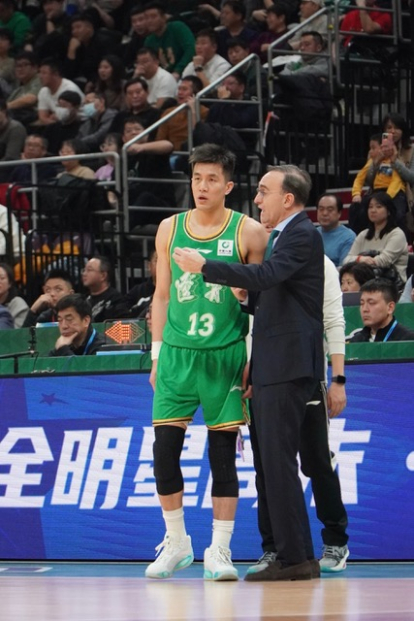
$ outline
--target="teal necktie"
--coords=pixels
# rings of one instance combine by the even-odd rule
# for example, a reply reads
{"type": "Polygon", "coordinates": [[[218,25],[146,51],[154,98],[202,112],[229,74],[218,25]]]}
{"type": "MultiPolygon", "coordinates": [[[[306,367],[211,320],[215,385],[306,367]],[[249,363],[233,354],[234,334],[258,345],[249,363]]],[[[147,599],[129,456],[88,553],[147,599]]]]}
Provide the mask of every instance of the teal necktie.
{"type": "Polygon", "coordinates": [[[264,257],[264,260],[268,260],[272,253],[274,240],[279,236],[280,231],[273,229],[269,237],[268,243],[266,249],[264,257]]]}

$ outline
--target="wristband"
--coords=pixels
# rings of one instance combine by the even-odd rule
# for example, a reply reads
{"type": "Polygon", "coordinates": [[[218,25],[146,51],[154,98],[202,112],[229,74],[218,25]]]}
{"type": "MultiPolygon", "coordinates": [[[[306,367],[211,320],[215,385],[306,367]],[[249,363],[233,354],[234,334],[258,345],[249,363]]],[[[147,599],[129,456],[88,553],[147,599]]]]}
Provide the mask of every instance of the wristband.
{"type": "Polygon", "coordinates": [[[195,71],[198,72],[200,72],[204,70],[203,66],[201,65],[199,65],[195,67],[195,71]]]}
{"type": "Polygon", "coordinates": [[[151,359],[153,360],[157,360],[159,357],[160,350],[162,345],[162,341],[153,341],[151,345],[151,359]]]}

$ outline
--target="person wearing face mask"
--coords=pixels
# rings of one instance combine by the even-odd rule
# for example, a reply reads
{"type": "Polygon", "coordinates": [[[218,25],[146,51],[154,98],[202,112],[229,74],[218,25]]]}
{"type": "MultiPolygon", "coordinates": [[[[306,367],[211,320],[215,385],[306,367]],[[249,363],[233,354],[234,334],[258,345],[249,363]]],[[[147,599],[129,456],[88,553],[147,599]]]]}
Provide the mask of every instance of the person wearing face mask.
{"type": "Polygon", "coordinates": [[[49,147],[49,153],[53,155],[57,155],[64,141],[74,139],[77,135],[81,125],[80,115],[81,99],[77,92],[71,91],[64,91],[59,97],[57,101],[57,105],[55,109],[55,115],[57,119],[55,123],[45,127],[43,134],[48,141],[49,147]]]}
{"type": "Polygon", "coordinates": [[[101,145],[109,131],[113,119],[116,115],[118,111],[114,109],[107,108],[104,95],[96,92],[86,95],[85,102],[81,110],[82,115],[86,118],[80,127],[77,138],[80,139],[85,149],[91,152],[95,152],[99,151],[101,145]]]}

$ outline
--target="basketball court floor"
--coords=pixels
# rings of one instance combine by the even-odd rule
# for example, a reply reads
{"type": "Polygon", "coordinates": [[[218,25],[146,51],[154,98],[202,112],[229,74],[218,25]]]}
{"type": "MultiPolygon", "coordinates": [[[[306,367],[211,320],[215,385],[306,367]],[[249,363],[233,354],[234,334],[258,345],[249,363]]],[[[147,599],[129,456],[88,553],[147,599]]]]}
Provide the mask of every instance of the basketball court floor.
{"type": "MultiPolygon", "coordinates": [[[[414,563],[349,563],[345,573],[324,575],[320,580],[274,583],[218,582],[203,581],[203,564],[195,563],[189,568],[177,573],[169,580],[149,580],[144,577],[145,563],[14,563],[0,562],[0,621],[269,621],[414,621],[414,563]]],[[[248,564],[236,563],[240,576],[244,575],[248,564]]]]}

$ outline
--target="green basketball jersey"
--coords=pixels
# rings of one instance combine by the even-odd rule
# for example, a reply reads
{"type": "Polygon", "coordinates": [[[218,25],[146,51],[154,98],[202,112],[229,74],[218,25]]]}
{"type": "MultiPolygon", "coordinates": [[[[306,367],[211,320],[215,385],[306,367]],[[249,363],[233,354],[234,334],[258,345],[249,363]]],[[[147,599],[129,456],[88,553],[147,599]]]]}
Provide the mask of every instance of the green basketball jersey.
{"type": "Polygon", "coordinates": [[[167,320],[162,339],[171,346],[195,349],[211,349],[225,347],[245,337],[248,329],[248,316],[240,310],[240,306],[229,287],[205,282],[201,274],[192,274],[181,270],[172,258],[172,253],[176,247],[189,247],[197,250],[208,259],[224,261],[230,263],[243,262],[240,245],[241,232],[246,216],[228,209],[226,221],[216,234],[207,238],[195,236],[191,231],[191,211],[174,216],[172,230],[168,249],[170,260],[172,278],[167,320]]]}

